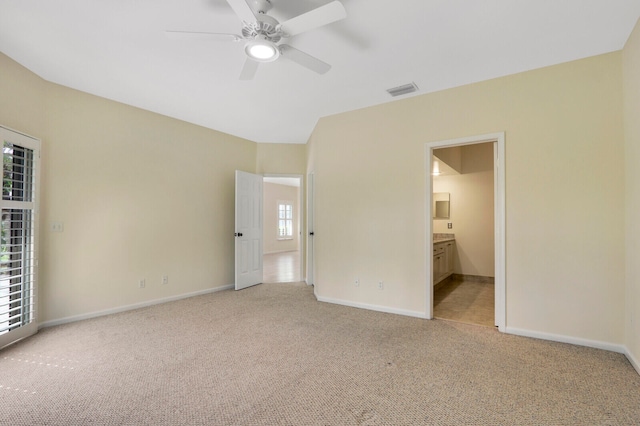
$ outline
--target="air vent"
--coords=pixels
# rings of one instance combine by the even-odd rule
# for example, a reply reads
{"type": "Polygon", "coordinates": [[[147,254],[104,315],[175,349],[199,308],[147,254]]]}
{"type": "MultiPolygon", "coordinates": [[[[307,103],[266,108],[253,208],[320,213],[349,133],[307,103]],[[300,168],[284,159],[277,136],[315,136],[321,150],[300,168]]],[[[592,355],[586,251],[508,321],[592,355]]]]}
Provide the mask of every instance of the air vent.
{"type": "Polygon", "coordinates": [[[400,86],[390,89],[386,90],[390,95],[394,97],[414,92],[418,90],[418,88],[416,84],[412,82],[412,83],[400,86]]]}

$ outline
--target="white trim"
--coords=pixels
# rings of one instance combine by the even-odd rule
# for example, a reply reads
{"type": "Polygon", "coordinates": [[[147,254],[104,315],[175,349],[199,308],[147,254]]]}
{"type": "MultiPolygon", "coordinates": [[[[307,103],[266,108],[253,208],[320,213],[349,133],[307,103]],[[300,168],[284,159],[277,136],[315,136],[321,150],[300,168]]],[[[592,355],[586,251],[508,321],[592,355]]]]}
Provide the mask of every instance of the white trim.
{"type": "MultiPolygon", "coordinates": [[[[2,208],[7,209],[23,209],[36,210],[36,201],[31,202],[21,201],[1,200],[2,208]]],[[[34,174],[35,172],[35,166],[34,169],[34,174]]],[[[38,195],[38,193],[35,194],[38,195]]]]}
{"type": "Polygon", "coordinates": [[[505,199],[506,195],[505,173],[506,169],[505,144],[505,135],[503,131],[498,137],[494,147],[494,234],[495,232],[494,249],[495,267],[494,274],[496,298],[495,309],[496,324],[499,331],[504,332],[506,325],[506,203],[505,199]]]}
{"type": "Polygon", "coordinates": [[[424,297],[425,299],[425,317],[429,319],[433,319],[433,301],[434,297],[433,286],[433,250],[428,248],[433,246],[433,219],[432,215],[433,197],[433,186],[432,169],[431,171],[434,145],[439,146],[439,142],[434,142],[425,144],[425,172],[426,176],[425,181],[426,186],[425,193],[425,234],[424,238],[426,259],[425,257],[426,274],[425,291],[424,297]]]}
{"type": "MultiPolygon", "coordinates": [[[[433,236],[431,208],[432,203],[433,181],[431,173],[431,161],[433,149],[491,142],[494,143],[494,213],[495,267],[495,321],[499,331],[504,332],[506,328],[506,242],[505,234],[506,230],[505,175],[505,132],[500,132],[453,139],[430,142],[425,144],[425,167],[426,181],[425,226],[425,242],[428,248],[432,246],[433,236]]],[[[432,250],[426,250],[426,257],[425,261],[426,271],[425,297],[426,303],[425,318],[433,318],[433,285],[432,281],[433,261],[432,250]]]]}
{"type": "Polygon", "coordinates": [[[523,329],[511,327],[506,327],[505,333],[521,336],[570,344],[600,349],[625,354],[627,354],[626,347],[623,345],[600,341],[569,336],[523,329]]]}
{"type": "MultiPolygon", "coordinates": [[[[336,304],[345,306],[375,311],[400,315],[425,319],[426,318],[423,312],[392,308],[385,306],[354,302],[345,300],[324,297],[316,295],[316,299],[321,302],[336,304]]],[[[315,295],[315,288],[314,293],[315,295]]]]}
{"type": "Polygon", "coordinates": [[[309,285],[314,285],[314,266],[315,268],[314,259],[314,238],[311,233],[315,233],[314,229],[315,225],[314,208],[314,178],[314,172],[312,172],[307,175],[306,188],[306,230],[305,228],[306,236],[305,256],[306,264],[306,271],[305,282],[309,285]]]}
{"type": "MultiPolygon", "coordinates": [[[[300,179],[300,183],[302,184],[302,180],[304,176],[303,174],[296,174],[276,173],[264,173],[261,175],[265,178],[295,178],[300,179]]],[[[302,186],[301,184],[300,187],[302,186]]]]}
{"type": "Polygon", "coordinates": [[[41,140],[40,138],[34,137],[27,134],[14,129],[3,125],[0,125],[0,128],[4,129],[9,131],[20,135],[33,140],[36,141],[40,142],[41,140]]]}
{"type": "Polygon", "coordinates": [[[627,358],[638,374],[640,375],[640,361],[634,357],[627,347],[625,345],[624,349],[624,353],[627,358]]]}
{"type": "Polygon", "coordinates": [[[192,292],[169,297],[142,302],[94,312],[61,318],[59,319],[46,321],[39,324],[38,329],[89,319],[117,313],[138,309],[155,305],[179,300],[202,295],[221,291],[234,289],[234,284],[192,292]]]}

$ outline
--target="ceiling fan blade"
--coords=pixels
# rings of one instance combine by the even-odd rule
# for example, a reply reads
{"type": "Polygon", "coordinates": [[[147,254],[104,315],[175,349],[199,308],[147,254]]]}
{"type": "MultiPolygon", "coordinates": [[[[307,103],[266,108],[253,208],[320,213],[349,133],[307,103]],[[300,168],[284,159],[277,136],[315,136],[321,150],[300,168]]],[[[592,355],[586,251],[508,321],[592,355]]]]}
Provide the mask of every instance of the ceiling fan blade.
{"type": "Polygon", "coordinates": [[[279,44],[281,55],[297,63],[302,66],[311,70],[319,74],[324,74],[331,69],[332,66],[322,61],[287,44],[279,44]]]}
{"type": "Polygon", "coordinates": [[[165,36],[170,39],[177,40],[189,40],[200,39],[205,40],[228,41],[241,41],[244,39],[239,35],[234,34],[218,33],[201,32],[181,31],[165,31],[165,36]]]}
{"type": "Polygon", "coordinates": [[[252,80],[255,75],[259,65],[259,62],[247,58],[244,64],[240,74],[240,80],[252,80]]]}
{"type": "Polygon", "coordinates": [[[340,1],[334,1],[293,18],[279,25],[278,28],[286,36],[292,36],[330,23],[346,18],[346,10],[340,1]]]}
{"type": "Polygon", "coordinates": [[[238,17],[244,22],[251,23],[256,22],[256,18],[254,13],[245,0],[227,0],[228,3],[232,8],[238,17]]]}

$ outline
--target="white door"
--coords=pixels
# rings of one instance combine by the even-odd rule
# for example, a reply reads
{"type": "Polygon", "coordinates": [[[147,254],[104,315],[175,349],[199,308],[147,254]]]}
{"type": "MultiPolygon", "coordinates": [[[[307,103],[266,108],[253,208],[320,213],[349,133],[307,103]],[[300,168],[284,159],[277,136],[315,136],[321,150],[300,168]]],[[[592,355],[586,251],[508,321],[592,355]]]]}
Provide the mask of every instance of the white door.
{"type": "Polygon", "coordinates": [[[0,201],[1,212],[0,249],[0,348],[35,333],[37,329],[37,303],[36,299],[37,269],[37,241],[38,237],[37,200],[39,196],[39,157],[40,141],[0,126],[0,140],[2,144],[3,162],[3,176],[2,197],[0,201]]]}
{"type": "Polygon", "coordinates": [[[308,285],[314,285],[314,175],[309,173],[307,183],[307,228],[308,232],[307,243],[307,279],[306,281],[308,285]]]}
{"type": "Polygon", "coordinates": [[[263,278],[263,177],[240,171],[236,171],[235,218],[235,289],[238,290],[261,283],[263,278]]]}

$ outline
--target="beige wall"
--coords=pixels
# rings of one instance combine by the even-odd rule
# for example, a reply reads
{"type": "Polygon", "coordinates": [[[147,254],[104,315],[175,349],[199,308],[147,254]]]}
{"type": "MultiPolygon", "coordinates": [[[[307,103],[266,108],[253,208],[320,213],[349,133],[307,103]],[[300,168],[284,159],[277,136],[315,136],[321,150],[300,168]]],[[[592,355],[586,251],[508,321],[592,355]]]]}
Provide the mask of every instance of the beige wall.
{"type": "Polygon", "coordinates": [[[254,171],[256,145],[250,142],[59,86],[51,84],[47,86],[46,170],[43,175],[42,224],[52,220],[64,222],[64,233],[42,232],[41,293],[41,319],[45,320],[233,284],[234,170],[254,171]],[[146,278],[146,288],[141,290],[136,286],[140,278],[146,278]],[[162,275],[169,275],[169,285],[161,285],[162,275]]]}
{"type": "MultiPolygon", "coordinates": [[[[44,102],[46,82],[0,52],[0,124],[18,131],[26,133],[34,137],[42,139],[45,133],[45,102],[44,102]]],[[[44,145],[41,151],[47,150],[44,145]]]]}
{"type": "Polygon", "coordinates": [[[626,345],[638,371],[640,372],[640,166],[640,36],[640,21],[624,47],[623,55],[624,97],[624,110],[626,193],[626,306],[627,315],[625,319],[626,333],[626,345]]]}
{"type": "Polygon", "coordinates": [[[506,266],[507,328],[568,336],[614,344],[623,343],[624,269],[624,226],[622,222],[624,201],[621,53],[617,52],[332,116],[320,120],[308,145],[310,170],[315,172],[316,202],[315,276],[317,294],[323,298],[415,314],[426,313],[425,160],[425,144],[429,142],[506,131],[506,266]],[[354,276],[361,279],[359,288],[352,285],[354,276]],[[377,281],[385,281],[384,290],[377,289],[377,281]]]}
{"type": "Polygon", "coordinates": [[[257,144],[256,173],[263,174],[281,174],[304,175],[306,171],[306,145],[298,144],[257,144]]]}
{"type": "Polygon", "coordinates": [[[264,254],[299,250],[300,232],[300,227],[299,220],[300,216],[299,201],[299,187],[270,183],[264,183],[264,225],[263,244],[264,254]],[[278,201],[288,201],[292,203],[293,207],[293,238],[284,240],[278,238],[278,201]]]}
{"type": "Polygon", "coordinates": [[[456,238],[456,252],[454,264],[454,272],[459,274],[495,277],[494,234],[494,182],[493,159],[493,142],[459,147],[460,159],[458,166],[461,170],[461,174],[433,176],[433,192],[445,192],[450,194],[450,219],[433,219],[433,233],[454,233],[456,238]],[[453,229],[447,229],[447,223],[452,223],[453,229]]]}
{"type": "Polygon", "coordinates": [[[13,95],[0,97],[0,123],[42,138],[42,176],[39,301],[41,322],[75,316],[233,284],[234,169],[255,172],[257,144],[43,81],[0,54],[1,92],[13,95]],[[64,233],[51,233],[47,227],[53,221],[64,222],[64,233]],[[146,278],[146,289],[139,289],[137,281],[146,278]],[[169,275],[169,285],[161,285],[162,275],[169,275]]]}

